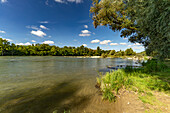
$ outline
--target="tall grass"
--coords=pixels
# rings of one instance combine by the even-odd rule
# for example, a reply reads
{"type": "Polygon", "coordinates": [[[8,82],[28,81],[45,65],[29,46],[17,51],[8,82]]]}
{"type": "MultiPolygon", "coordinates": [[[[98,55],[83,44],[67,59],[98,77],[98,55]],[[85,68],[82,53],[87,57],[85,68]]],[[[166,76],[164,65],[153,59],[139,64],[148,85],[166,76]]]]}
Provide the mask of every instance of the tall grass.
{"type": "MultiPolygon", "coordinates": [[[[169,91],[170,89],[170,85],[169,83],[164,81],[160,79],[159,80],[159,76],[154,76],[150,74],[146,73],[144,73],[140,70],[133,69],[136,71],[127,73],[125,70],[120,69],[115,71],[109,73],[109,72],[107,73],[103,76],[97,78],[98,85],[99,85],[101,90],[103,93],[103,99],[109,99],[109,101],[115,100],[117,95],[119,94],[119,90],[122,88],[124,88],[128,90],[132,90],[139,93],[139,94],[143,94],[147,96],[151,96],[152,95],[151,91],[153,90],[158,91],[169,91]]],[[[141,100],[146,101],[143,97],[140,97],[141,100]]]]}

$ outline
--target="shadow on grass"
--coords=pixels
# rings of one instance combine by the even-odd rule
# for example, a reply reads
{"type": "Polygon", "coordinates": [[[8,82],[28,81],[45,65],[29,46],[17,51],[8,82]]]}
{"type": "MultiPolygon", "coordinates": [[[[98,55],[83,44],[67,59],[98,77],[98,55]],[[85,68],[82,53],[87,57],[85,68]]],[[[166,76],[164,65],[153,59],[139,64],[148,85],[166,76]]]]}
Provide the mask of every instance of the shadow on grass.
{"type": "Polygon", "coordinates": [[[53,111],[57,111],[57,113],[63,113],[65,109],[66,110],[69,110],[78,105],[79,106],[81,106],[83,103],[84,108],[87,104],[88,98],[83,96],[81,97],[77,97],[75,96],[76,92],[80,89],[80,86],[75,84],[75,86],[71,81],[67,81],[59,84],[52,87],[45,88],[41,87],[28,90],[14,94],[8,95],[4,98],[3,102],[0,102],[0,112],[3,113],[52,113],[53,111]],[[66,101],[66,105],[65,103],[66,101]]]}

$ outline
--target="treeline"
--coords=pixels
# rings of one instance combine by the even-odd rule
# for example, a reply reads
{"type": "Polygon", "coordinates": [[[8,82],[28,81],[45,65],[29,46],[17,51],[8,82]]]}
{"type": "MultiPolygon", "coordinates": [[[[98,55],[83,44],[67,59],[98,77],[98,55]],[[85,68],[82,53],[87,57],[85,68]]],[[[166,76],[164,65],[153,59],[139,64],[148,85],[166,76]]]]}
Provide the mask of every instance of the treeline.
{"type": "Polygon", "coordinates": [[[96,56],[107,55],[122,56],[127,55],[127,56],[131,55],[135,55],[136,54],[131,48],[126,50],[127,51],[121,51],[121,50],[116,52],[115,50],[103,50],[99,48],[101,47],[97,47],[97,49],[95,50],[85,47],[83,45],[79,47],[66,47],[68,46],[61,47],[63,48],[53,45],[51,46],[47,44],[35,44],[24,46],[26,45],[15,45],[14,43],[10,44],[7,40],[0,38],[0,55],[3,56],[96,56]]]}
{"type": "Polygon", "coordinates": [[[101,57],[105,58],[106,57],[116,56],[115,57],[125,56],[129,56],[136,55],[136,51],[135,53],[132,48],[128,49],[124,50],[126,51],[119,50],[121,51],[110,50],[109,53],[103,53],[102,52],[101,57]]]}

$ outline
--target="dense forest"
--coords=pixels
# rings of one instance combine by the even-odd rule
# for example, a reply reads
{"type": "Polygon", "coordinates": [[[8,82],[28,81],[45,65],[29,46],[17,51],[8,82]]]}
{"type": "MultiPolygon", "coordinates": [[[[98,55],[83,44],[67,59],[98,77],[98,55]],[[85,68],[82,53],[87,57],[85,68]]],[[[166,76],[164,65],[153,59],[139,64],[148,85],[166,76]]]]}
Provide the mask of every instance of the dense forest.
{"type": "Polygon", "coordinates": [[[24,45],[15,45],[14,43],[10,44],[7,40],[0,38],[0,55],[3,56],[102,56],[100,55],[105,56],[109,55],[116,56],[128,56],[137,54],[131,49],[131,48],[124,51],[120,50],[121,51],[109,50],[103,50],[99,48],[101,47],[97,47],[96,50],[91,49],[83,46],[83,45],[79,47],[66,47],[68,46],[61,47],[63,48],[53,45],[52,46],[47,44],[34,44],[26,46],[24,45]]]}

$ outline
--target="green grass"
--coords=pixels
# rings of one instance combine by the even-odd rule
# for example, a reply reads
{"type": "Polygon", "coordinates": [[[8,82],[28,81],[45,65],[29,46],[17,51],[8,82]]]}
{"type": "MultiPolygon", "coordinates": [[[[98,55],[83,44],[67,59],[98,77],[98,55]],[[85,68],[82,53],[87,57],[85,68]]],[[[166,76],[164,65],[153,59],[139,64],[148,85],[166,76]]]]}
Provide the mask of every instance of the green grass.
{"type": "Polygon", "coordinates": [[[157,91],[164,92],[168,94],[170,94],[170,75],[169,77],[170,70],[169,65],[167,66],[161,63],[161,64],[150,61],[147,65],[146,63],[146,67],[142,68],[138,69],[133,69],[130,67],[124,70],[120,70],[120,69],[115,71],[106,73],[103,77],[101,74],[101,76],[97,78],[97,83],[100,87],[100,88],[103,93],[103,99],[107,99],[110,101],[114,100],[116,99],[116,95],[119,94],[119,90],[122,88],[124,88],[128,90],[134,91],[139,93],[139,98],[142,102],[151,104],[152,105],[157,101],[152,93],[152,91],[157,91]],[[153,69],[150,73],[148,72],[152,69],[153,69]],[[150,68],[151,69],[146,69],[147,66],[148,68],[150,68]],[[149,64],[150,67],[148,67],[149,64]]]}

